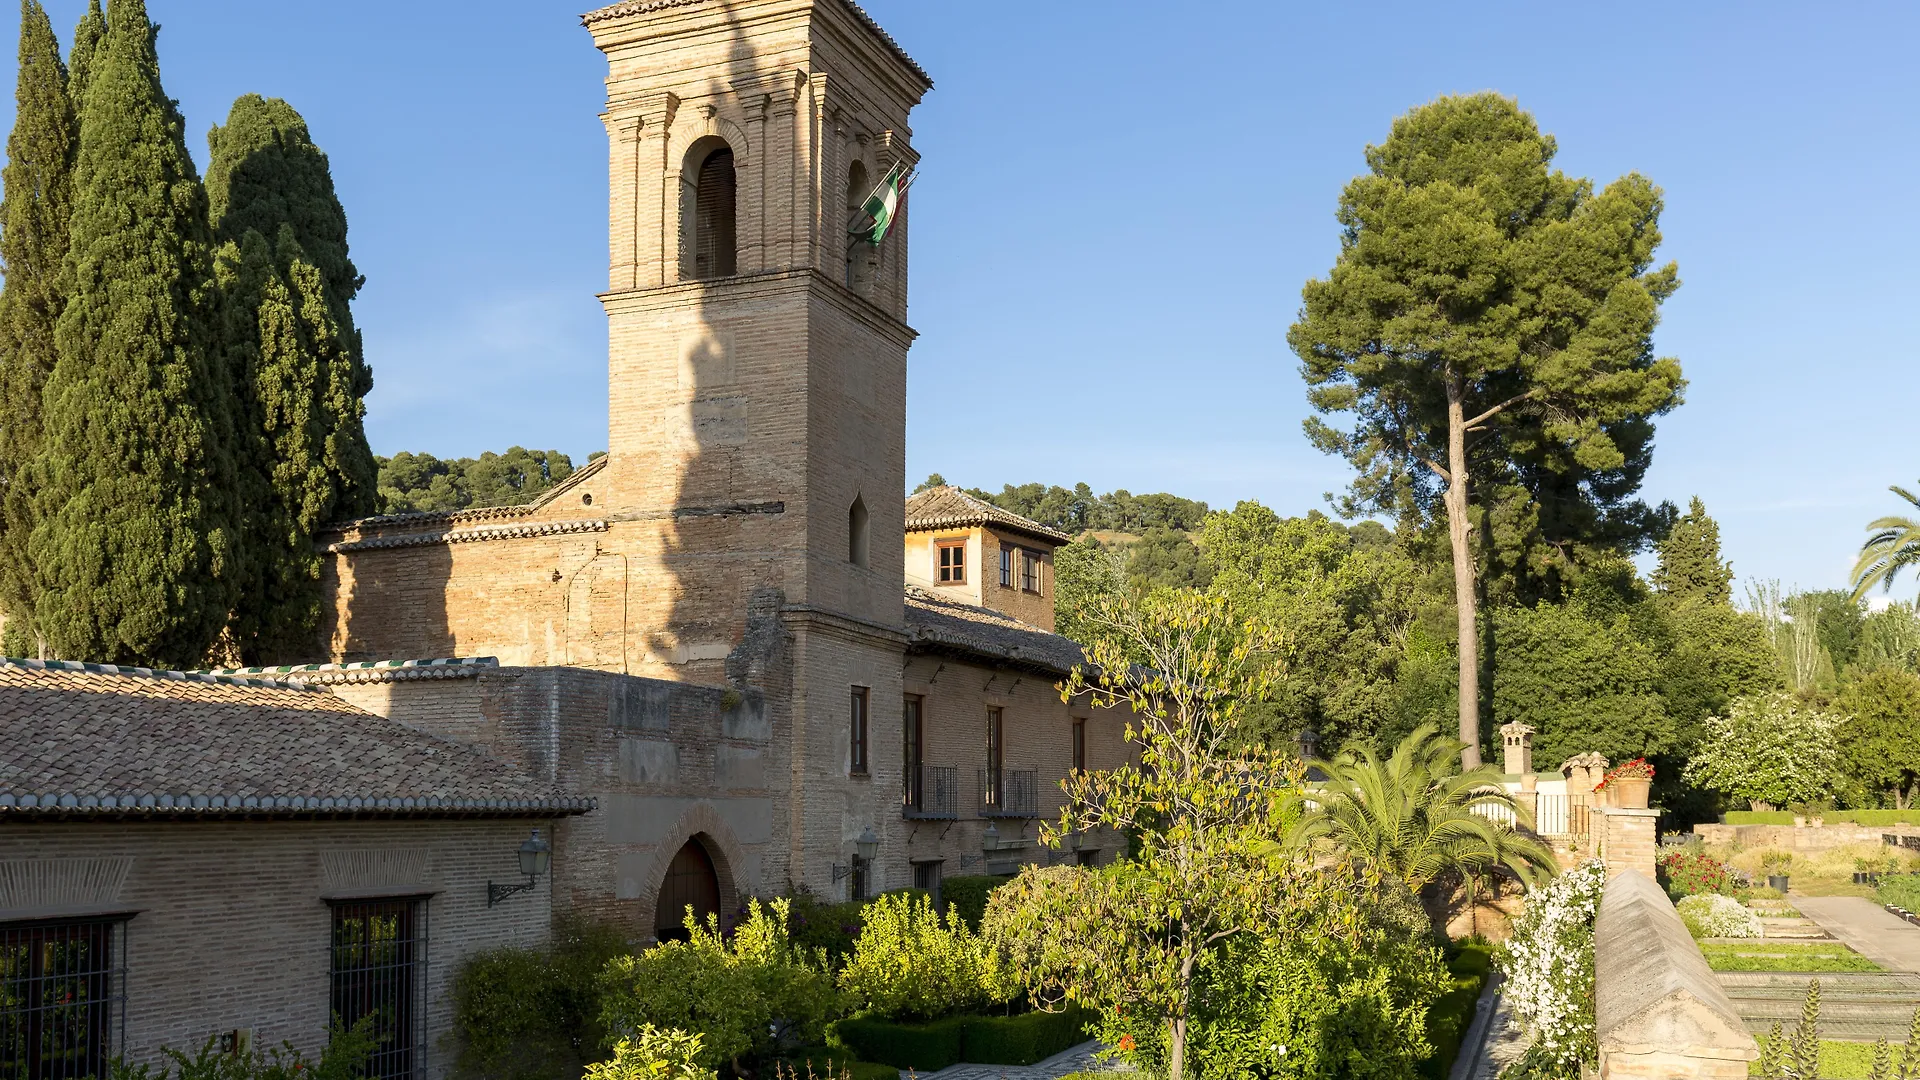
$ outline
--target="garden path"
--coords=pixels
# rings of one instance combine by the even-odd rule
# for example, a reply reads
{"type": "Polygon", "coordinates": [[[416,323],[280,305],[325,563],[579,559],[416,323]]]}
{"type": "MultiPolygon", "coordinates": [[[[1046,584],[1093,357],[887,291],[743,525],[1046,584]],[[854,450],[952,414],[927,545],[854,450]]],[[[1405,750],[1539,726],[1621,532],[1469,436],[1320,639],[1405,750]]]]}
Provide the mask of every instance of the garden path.
{"type": "Polygon", "coordinates": [[[1830,935],[1888,970],[1904,972],[1920,972],[1920,929],[1889,913],[1872,901],[1859,897],[1816,897],[1792,893],[1788,899],[1803,915],[1817,923],[1830,935]]]}
{"type": "Polygon", "coordinates": [[[1126,1066],[1096,1062],[1094,1055],[1102,1046],[1097,1040],[1091,1040],[1030,1066],[989,1065],[960,1063],[935,1072],[917,1075],[918,1080],[1027,1080],[1053,1080],[1076,1072],[1101,1070],[1122,1071],[1126,1066]]]}

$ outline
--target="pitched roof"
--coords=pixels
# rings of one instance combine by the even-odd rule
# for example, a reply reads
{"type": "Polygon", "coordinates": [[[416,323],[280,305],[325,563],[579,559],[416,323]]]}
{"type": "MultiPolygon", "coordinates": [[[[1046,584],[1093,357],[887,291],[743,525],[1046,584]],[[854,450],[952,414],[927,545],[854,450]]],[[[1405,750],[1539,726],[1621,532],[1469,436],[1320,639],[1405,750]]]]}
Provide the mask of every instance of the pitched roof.
{"type": "Polygon", "coordinates": [[[988,526],[1020,533],[1057,544],[1070,543],[1073,538],[1069,535],[1001,508],[953,486],[940,486],[916,493],[908,498],[905,505],[906,531],[911,532],[975,526],[988,526]]]}
{"type": "Polygon", "coordinates": [[[477,750],[354,708],[329,692],[291,681],[0,658],[0,821],[19,816],[238,817],[299,816],[544,816],[586,813],[594,803],[477,750]]]}
{"type": "MultiPolygon", "coordinates": [[[[580,15],[582,25],[589,26],[604,20],[697,5],[705,0],[626,0],[580,15]]],[[[840,0],[841,4],[884,43],[891,52],[919,77],[927,89],[932,89],[933,83],[930,76],[872,16],[852,0],[840,0]]]]}
{"type": "Polygon", "coordinates": [[[1017,664],[1064,676],[1085,660],[1081,647],[1070,639],[1026,624],[995,611],[952,601],[915,586],[906,586],[905,622],[916,648],[937,651],[956,650],[990,660],[1017,664]]]}

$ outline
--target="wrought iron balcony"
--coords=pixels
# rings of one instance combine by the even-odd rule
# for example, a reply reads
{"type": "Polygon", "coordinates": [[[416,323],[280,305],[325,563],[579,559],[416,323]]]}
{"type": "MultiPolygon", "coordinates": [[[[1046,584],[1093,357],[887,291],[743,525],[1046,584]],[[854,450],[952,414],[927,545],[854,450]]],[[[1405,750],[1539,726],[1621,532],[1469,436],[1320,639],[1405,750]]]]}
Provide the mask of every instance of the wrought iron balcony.
{"type": "Polygon", "coordinates": [[[1030,818],[1037,817],[1037,771],[1033,769],[985,768],[979,770],[980,817],[1007,817],[1030,818]]]}
{"type": "Polygon", "coordinates": [[[907,768],[903,790],[903,817],[909,819],[952,820],[958,818],[958,768],[953,766],[923,765],[907,768]]]}

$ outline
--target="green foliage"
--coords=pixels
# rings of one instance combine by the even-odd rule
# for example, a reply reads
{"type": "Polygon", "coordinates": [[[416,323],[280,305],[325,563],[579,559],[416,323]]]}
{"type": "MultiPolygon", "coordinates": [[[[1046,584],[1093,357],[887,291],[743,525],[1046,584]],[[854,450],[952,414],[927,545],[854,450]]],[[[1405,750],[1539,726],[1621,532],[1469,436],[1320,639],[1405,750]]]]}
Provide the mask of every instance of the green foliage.
{"type": "Polygon", "coordinates": [[[1212,573],[1198,547],[1187,533],[1165,526],[1152,527],[1126,550],[1126,575],[1130,584],[1137,589],[1170,588],[1203,588],[1209,583],[1212,573]]]}
{"type": "Polygon", "coordinates": [[[1124,569],[1119,557],[1089,535],[1055,550],[1053,558],[1054,574],[1054,606],[1057,632],[1073,640],[1082,640],[1087,634],[1081,623],[1083,613],[1092,611],[1123,587],[1124,569]]]}
{"type": "Polygon", "coordinates": [[[911,1069],[926,1072],[942,1069],[963,1059],[968,1016],[954,1016],[923,1024],[905,1024],[858,1017],[843,1019],[832,1024],[828,1030],[828,1045],[854,1055],[863,1060],[874,1061],[899,1069],[911,1069]]]}
{"type": "Polygon", "coordinates": [[[1468,940],[1451,949],[1446,961],[1447,970],[1453,978],[1452,988],[1438,998],[1428,1012],[1427,1035],[1434,1048],[1433,1053],[1419,1063],[1417,1073],[1423,1080],[1443,1080],[1450,1075],[1466,1032],[1473,1020],[1479,998],[1490,974],[1492,962],[1492,946],[1481,940],[1468,940]]]}
{"type": "Polygon", "coordinates": [[[1881,971],[1878,965],[1838,943],[1814,945],[1763,940],[1755,943],[1731,944],[1704,942],[1700,947],[1711,969],[1719,971],[1861,972],[1881,971]]]}
{"type": "Polygon", "coordinates": [[[750,1062],[768,1062],[783,1051],[820,1042],[827,1021],[840,1011],[840,1001],[823,954],[793,946],[788,929],[789,903],[781,898],[764,907],[758,900],[749,902],[746,918],[727,937],[712,914],[704,926],[689,919],[690,940],[664,943],[635,956],[618,957],[609,963],[600,978],[603,1023],[613,1036],[629,1035],[647,1024],[703,1035],[699,1061],[709,1068],[728,1063],[738,1073],[750,1062]]]}
{"type": "Polygon", "coordinates": [[[326,157],[311,141],[305,122],[286,102],[248,94],[235,101],[226,124],[209,133],[210,161],[207,186],[217,249],[215,271],[222,298],[221,341],[234,382],[246,494],[242,524],[252,574],[230,632],[242,660],[257,664],[307,652],[320,615],[319,570],[313,537],[328,522],[371,514],[376,500],[376,467],[363,430],[364,399],[372,384],[349,306],[362,281],[347,255],[345,215],[334,192],[326,157]]]}
{"type": "Polygon", "coordinates": [[[1732,888],[1732,879],[1725,864],[1700,851],[1683,849],[1662,854],[1656,864],[1656,875],[1670,897],[1676,900],[1688,896],[1700,894],[1725,894],[1732,888]]]}
{"type": "Polygon", "coordinates": [[[1667,538],[1658,545],[1659,559],[1651,584],[1662,594],[1675,599],[1698,600],[1709,604],[1724,605],[1731,602],[1732,569],[1721,557],[1718,525],[1707,513],[1701,500],[1697,496],[1691,500],[1689,512],[1675,523],[1667,538]]]}
{"type": "Polygon", "coordinates": [[[863,925],[865,901],[826,903],[810,892],[801,891],[787,898],[789,905],[788,926],[790,939],[795,947],[806,953],[824,952],[830,967],[837,969],[853,951],[863,925]]]}
{"type": "Polygon", "coordinates": [[[1841,769],[1849,780],[1865,788],[1892,790],[1901,806],[1908,805],[1920,777],[1920,676],[1894,667],[1881,667],[1861,674],[1844,688],[1836,703],[1836,710],[1846,717],[1839,746],[1841,769]]]}
{"type": "Polygon", "coordinates": [[[1079,1044],[1086,1039],[1089,1026],[1097,1019],[1096,1014],[1084,1009],[1070,1007],[1056,1011],[1034,1011],[1015,1016],[979,1016],[967,1018],[963,1059],[971,1063],[1020,1066],[1034,1064],[1079,1044]]]}
{"type": "Polygon", "coordinates": [[[1012,998],[1017,988],[1003,969],[997,951],[951,908],[943,919],[925,894],[880,896],[866,906],[863,927],[853,951],[838,974],[838,985],[861,1012],[886,1019],[930,1019],[952,1013],[967,1012],[1012,998]]]}
{"type": "Polygon", "coordinates": [[[1497,648],[1493,690],[1494,714],[1502,723],[1519,721],[1535,728],[1534,750],[1538,761],[1557,762],[1581,752],[1597,751],[1615,760],[1681,749],[1659,692],[1660,658],[1636,632],[1627,614],[1598,619],[1581,604],[1541,605],[1493,611],[1491,637],[1497,648]]]}
{"type": "Polygon", "coordinates": [[[68,300],[55,329],[57,359],[44,387],[45,441],[33,474],[41,481],[28,551],[38,570],[37,627],[57,657],[170,667],[197,667],[224,626],[247,574],[234,524],[239,474],[230,404],[232,380],[212,334],[214,304],[205,196],[182,138],[183,120],[162,86],[144,0],[115,0],[87,77],[74,175],[70,243],[61,278],[68,300]]]}
{"type": "Polygon", "coordinates": [[[782,1064],[776,1066],[773,1074],[776,1080],[899,1080],[900,1070],[893,1066],[858,1060],[845,1050],[835,1050],[825,1044],[796,1051],[782,1064]]]}
{"type": "MultiPolygon", "coordinates": [[[[1087,530],[1143,534],[1156,529],[1169,529],[1184,533],[1198,528],[1208,509],[1206,504],[1165,493],[1134,495],[1123,488],[1100,496],[1083,482],[1070,489],[1031,483],[1022,485],[1005,485],[999,495],[972,488],[967,492],[1007,510],[1074,536],[1087,530]]],[[[945,483],[937,473],[917,490],[945,483]]]]}
{"type": "MultiPolygon", "coordinates": [[[[1889,592],[1902,570],[1920,564],[1920,518],[1890,514],[1868,524],[1869,536],[1852,571],[1853,597],[1860,598],[1876,587],[1889,592]]],[[[1920,510],[1920,497],[1897,484],[1888,489],[1911,507],[1920,510]]]]}
{"type": "Polygon", "coordinates": [[[1883,905],[1889,904],[1910,911],[1920,911],[1920,876],[1908,874],[1888,874],[1882,876],[1876,884],[1876,899],[1883,905]]]}
{"type": "Polygon", "coordinates": [[[473,954],[456,970],[453,982],[453,1028],[458,1046],[457,1073],[465,1080],[574,1080],[585,1065],[603,1052],[609,1041],[601,1022],[597,980],[608,962],[629,952],[623,933],[610,927],[563,920],[556,928],[551,949],[501,948],[473,954]]]}
{"type": "Polygon", "coordinates": [[[1829,794],[1840,778],[1835,739],[1836,718],[1786,692],[1737,698],[1725,717],[1709,717],[1706,723],[1707,737],[1685,770],[1688,781],[1720,791],[1734,799],[1775,806],[1820,799],[1829,794]]]}
{"type": "Polygon", "coordinates": [[[574,470],[569,456],[554,450],[532,451],[516,446],[501,455],[486,451],[478,458],[437,459],[430,455],[405,452],[377,459],[382,513],[445,511],[526,503],[568,477],[574,470]]]}
{"type": "Polygon", "coordinates": [[[66,304],[60,272],[69,247],[73,160],[77,143],[76,117],[68,93],[68,77],[51,24],[38,0],[22,0],[14,127],[8,139],[0,215],[0,260],[6,276],[0,292],[0,611],[6,615],[9,655],[31,655],[37,585],[27,545],[36,519],[32,465],[43,450],[42,391],[55,363],[55,326],[66,304]]]}
{"type": "Polygon", "coordinates": [[[982,925],[992,891],[1012,880],[1011,875],[961,875],[944,878],[941,883],[941,902],[956,911],[968,926],[977,929],[982,925]]]}
{"type": "Polygon", "coordinates": [[[335,1022],[330,1029],[328,1041],[317,1061],[308,1061],[289,1041],[268,1050],[248,1046],[237,1052],[218,1048],[219,1036],[211,1036],[192,1055],[171,1047],[162,1047],[162,1060],[157,1064],[130,1065],[118,1058],[110,1065],[109,1080],[363,1080],[368,1074],[369,1059],[380,1046],[373,1034],[371,1016],[348,1028],[335,1022]]]}
{"type": "Polygon", "coordinates": [[[88,8],[76,26],[68,63],[69,81],[68,94],[77,116],[85,102],[93,61],[106,30],[106,22],[101,0],[89,0],[88,8]]]}
{"type": "Polygon", "coordinates": [[[1500,870],[1530,886],[1553,876],[1557,864],[1550,848],[1487,813],[1499,811],[1531,829],[1528,813],[1502,785],[1500,771],[1491,765],[1461,772],[1457,762],[1460,744],[1424,726],[1402,742],[1385,762],[1369,747],[1348,751],[1335,761],[1314,763],[1328,779],[1294,829],[1293,840],[1303,846],[1324,841],[1337,852],[1417,891],[1445,873],[1477,878],[1500,870]]]}
{"type": "Polygon", "coordinates": [[[704,1065],[703,1040],[701,1035],[660,1029],[648,1024],[637,1029],[631,1037],[621,1038],[615,1045],[610,1059],[586,1065],[583,1080],[716,1080],[716,1070],[704,1065]]]}

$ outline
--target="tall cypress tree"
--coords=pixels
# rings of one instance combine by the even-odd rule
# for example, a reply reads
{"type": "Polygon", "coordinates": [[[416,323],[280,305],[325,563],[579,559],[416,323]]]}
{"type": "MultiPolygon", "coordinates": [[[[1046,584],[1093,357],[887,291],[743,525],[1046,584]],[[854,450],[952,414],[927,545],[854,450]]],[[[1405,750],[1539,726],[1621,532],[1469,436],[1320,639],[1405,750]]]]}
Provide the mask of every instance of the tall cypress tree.
{"type": "Polygon", "coordinates": [[[1721,556],[1718,525],[1707,513],[1701,500],[1696,496],[1691,500],[1689,512],[1676,521],[1668,537],[1658,547],[1659,561],[1651,581],[1662,593],[1679,598],[1698,599],[1721,606],[1730,603],[1733,573],[1721,556]]]}
{"type": "Polygon", "coordinates": [[[247,94],[235,102],[226,125],[209,133],[208,205],[219,251],[217,273],[225,305],[222,335],[235,385],[247,485],[259,495],[248,500],[246,539],[255,575],[234,618],[236,643],[247,660],[267,661],[309,653],[320,610],[318,559],[313,550],[312,534],[329,521],[373,512],[378,474],[363,430],[364,397],[372,386],[349,305],[363,281],[348,257],[346,216],[336,196],[326,157],[313,143],[303,118],[284,101],[247,94]]]}
{"type": "Polygon", "coordinates": [[[106,30],[106,23],[100,0],[89,0],[89,6],[76,28],[68,66],[69,72],[69,95],[76,113],[82,107],[93,57],[106,30]]]}
{"type": "Polygon", "coordinates": [[[0,218],[0,258],[5,264],[5,284],[0,290],[0,609],[6,616],[5,650],[17,656],[37,648],[34,626],[35,583],[27,548],[33,522],[31,465],[42,446],[41,393],[55,362],[54,328],[65,303],[58,278],[68,247],[72,167],[76,138],[74,111],[67,95],[67,73],[50,23],[38,0],[22,0],[15,126],[8,140],[0,218]]]}
{"type": "Polygon", "coordinates": [[[39,578],[38,627],[57,655],[69,658],[171,665],[198,665],[226,625],[241,575],[230,520],[237,476],[231,456],[230,380],[212,338],[211,244],[204,191],[185,147],[182,117],[162,89],[152,27],[143,0],[114,0],[106,14],[106,31],[89,63],[74,176],[71,244],[61,277],[69,299],[56,327],[57,362],[44,388],[46,443],[38,462],[40,513],[29,545],[39,578]]]}

